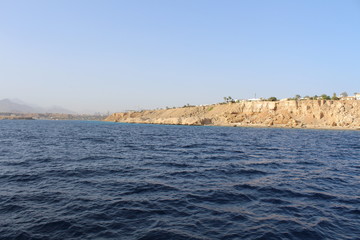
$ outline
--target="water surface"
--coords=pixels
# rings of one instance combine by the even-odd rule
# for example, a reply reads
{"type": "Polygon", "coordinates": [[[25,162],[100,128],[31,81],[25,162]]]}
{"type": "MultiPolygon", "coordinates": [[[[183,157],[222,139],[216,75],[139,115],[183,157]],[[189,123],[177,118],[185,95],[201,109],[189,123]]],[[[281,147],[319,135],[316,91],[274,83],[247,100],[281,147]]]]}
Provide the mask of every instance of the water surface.
{"type": "Polygon", "coordinates": [[[71,121],[5,121],[0,122],[0,239],[250,239],[360,239],[360,132],[311,130],[170,126],[71,121]]]}

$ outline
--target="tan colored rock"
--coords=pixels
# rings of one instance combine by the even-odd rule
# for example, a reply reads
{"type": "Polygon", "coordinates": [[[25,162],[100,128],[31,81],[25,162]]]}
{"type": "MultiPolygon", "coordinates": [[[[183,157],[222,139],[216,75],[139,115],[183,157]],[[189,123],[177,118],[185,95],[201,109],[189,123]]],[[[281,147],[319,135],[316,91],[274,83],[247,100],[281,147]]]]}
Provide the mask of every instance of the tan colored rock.
{"type": "Polygon", "coordinates": [[[267,101],[253,102],[245,102],[226,104],[217,104],[209,106],[189,107],[135,112],[119,113],[115,113],[108,117],[106,121],[137,123],[170,124],[193,125],[212,125],[235,126],[259,126],[309,128],[343,128],[360,129],[360,101],[354,100],[341,101],[309,100],[294,101],[283,101],[271,102],[267,101]]]}

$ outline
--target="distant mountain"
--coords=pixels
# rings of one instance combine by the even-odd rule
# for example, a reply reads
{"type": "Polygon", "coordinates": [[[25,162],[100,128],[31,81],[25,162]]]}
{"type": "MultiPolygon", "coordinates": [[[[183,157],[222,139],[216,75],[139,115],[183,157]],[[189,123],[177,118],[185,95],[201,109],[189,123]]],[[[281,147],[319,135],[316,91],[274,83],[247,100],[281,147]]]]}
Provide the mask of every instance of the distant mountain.
{"type": "Polygon", "coordinates": [[[70,110],[63,108],[59,106],[53,106],[49,108],[44,109],[46,110],[46,113],[57,113],[72,114],[76,114],[76,113],[70,110]]]}
{"type": "Polygon", "coordinates": [[[1,101],[0,99],[0,112],[13,113],[57,113],[74,114],[74,112],[70,110],[61,107],[55,106],[54,106],[50,108],[45,108],[34,106],[29,105],[19,100],[2,99],[1,101]]]}
{"type": "Polygon", "coordinates": [[[34,108],[24,104],[17,103],[8,99],[2,99],[4,100],[0,100],[0,112],[4,112],[19,113],[33,113],[35,110],[35,112],[39,109],[34,109],[34,108]]]}

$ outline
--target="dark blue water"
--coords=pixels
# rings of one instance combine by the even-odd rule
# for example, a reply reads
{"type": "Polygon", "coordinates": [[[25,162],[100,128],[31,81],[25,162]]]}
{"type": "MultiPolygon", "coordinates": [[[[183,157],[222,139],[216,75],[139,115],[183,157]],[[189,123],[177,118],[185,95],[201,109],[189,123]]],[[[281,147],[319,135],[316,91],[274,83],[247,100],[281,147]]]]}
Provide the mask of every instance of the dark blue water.
{"type": "Polygon", "coordinates": [[[57,121],[0,121],[0,239],[230,239],[360,239],[360,132],[350,131],[296,130],[211,127],[166,126],[92,122],[57,121]]]}

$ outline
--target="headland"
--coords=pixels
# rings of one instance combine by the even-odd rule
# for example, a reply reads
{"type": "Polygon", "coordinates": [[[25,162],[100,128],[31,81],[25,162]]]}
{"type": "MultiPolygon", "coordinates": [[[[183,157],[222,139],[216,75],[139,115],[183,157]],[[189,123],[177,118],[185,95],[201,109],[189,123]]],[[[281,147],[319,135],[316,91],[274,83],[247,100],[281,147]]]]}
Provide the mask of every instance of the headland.
{"type": "Polygon", "coordinates": [[[104,120],[108,121],[130,123],[162,124],[177,125],[198,125],[221,126],[246,127],[267,127],[290,128],[340,129],[360,130],[360,100],[284,100],[282,101],[244,101],[233,103],[226,103],[201,106],[187,106],[176,108],[153,110],[134,111],[118,113],[114,113],[104,120]]]}

